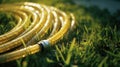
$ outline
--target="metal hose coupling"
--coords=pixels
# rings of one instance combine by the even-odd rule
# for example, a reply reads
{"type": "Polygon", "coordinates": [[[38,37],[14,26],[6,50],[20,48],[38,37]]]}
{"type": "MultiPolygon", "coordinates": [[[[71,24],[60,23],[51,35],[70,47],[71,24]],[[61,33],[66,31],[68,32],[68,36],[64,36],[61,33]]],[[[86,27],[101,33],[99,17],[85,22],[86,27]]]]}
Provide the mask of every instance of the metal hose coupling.
{"type": "Polygon", "coordinates": [[[51,46],[49,41],[47,40],[43,40],[37,43],[41,46],[41,50],[43,51],[49,49],[51,46]]]}

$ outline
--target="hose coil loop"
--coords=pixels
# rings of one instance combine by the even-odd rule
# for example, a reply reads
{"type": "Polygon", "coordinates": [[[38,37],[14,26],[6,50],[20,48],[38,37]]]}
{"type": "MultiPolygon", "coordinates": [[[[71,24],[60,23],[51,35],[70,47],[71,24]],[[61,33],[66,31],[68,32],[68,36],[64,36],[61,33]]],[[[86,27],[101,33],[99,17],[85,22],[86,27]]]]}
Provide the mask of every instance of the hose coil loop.
{"type": "Polygon", "coordinates": [[[72,29],[75,23],[75,18],[73,14],[68,15],[64,12],[54,7],[48,6],[41,4],[34,3],[30,2],[25,2],[23,3],[5,4],[1,4],[0,7],[0,11],[8,12],[12,13],[17,21],[17,23],[15,27],[6,33],[1,35],[0,36],[0,63],[4,63],[10,61],[18,59],[26,56],[32,54],[39,52],[48,48],[51,46],[55,45],[55,43],[59,40],[71,29],[72,29]],[[71,18],[73,19],[70,19],[71,18]]]}

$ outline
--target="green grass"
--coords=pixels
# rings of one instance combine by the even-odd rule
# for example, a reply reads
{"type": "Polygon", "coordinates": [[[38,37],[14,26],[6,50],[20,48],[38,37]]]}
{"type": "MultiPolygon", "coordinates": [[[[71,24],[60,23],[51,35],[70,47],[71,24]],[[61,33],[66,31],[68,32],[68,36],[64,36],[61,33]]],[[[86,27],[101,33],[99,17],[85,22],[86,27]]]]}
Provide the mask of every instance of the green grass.
{"type": "MultiPolygon", "coordinates": [[[[73,12],[76,18],[76,25],[74,30],[70,32],[69,31],[69,35],[67,35],[61,40],[55,46],[44,52],[35,54],[22,59],[21,59],[11,62],[3,64],[0,65],[0,67],[8,66],[14,67],[12,66],[19,67],[59,67],[89,67],[87,66],[96,67],[118,67],[120,66],[119,62],[120,64],[120,15],[119,11],[113,14],[112,14],[106,9],[101,10],[101,9],[98,8],[100,7],[92,6],[88,8],[83,6],[80,6],[73,4],[71,0],[70,1],[66,0],[67,1],[61,0],[54,0],[50,1],[46,0],[40,0],[39,3],[43,3],[47,5],[51,5],[60,9],[68,13],[73,12]]],[[[1,3],[6,3],[7,0],[5,1],[1,3]]],[[[10,3],[14,1],[10,0],[10,3]]],[[[0,31],[1,33],[1,28],[0,31]]],[[[37,0],[36,2],[38,2],[37,0]]],[[[0,24],[1,26],[1,22],[0,24]]]]}
{"type": "Polygon", "coordinates": [[[5,33],[9,31],[11,29],[16,25],[16,21],[12,14],[11,13],[7,13],[0,11],[0,35],[5,33]]]}

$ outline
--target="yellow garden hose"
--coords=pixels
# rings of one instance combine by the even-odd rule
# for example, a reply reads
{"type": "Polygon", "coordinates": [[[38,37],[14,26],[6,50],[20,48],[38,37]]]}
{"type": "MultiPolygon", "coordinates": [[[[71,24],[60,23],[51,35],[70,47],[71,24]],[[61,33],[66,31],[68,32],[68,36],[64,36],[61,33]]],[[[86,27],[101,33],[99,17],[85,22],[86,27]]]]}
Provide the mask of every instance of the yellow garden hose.
{"type": "Polygon", "coordinates": [[[48,49],[46,48],[52,46],[60,39],[74,26],[75,22],[75,18],[73,14],[68,15],[64,12],[56,8],[44,5],[42,5],[35,3],[28,2],[24,2],[24,3],[5,4],[1,4],[0,7],[0,11],[9,12],[13,14],[17,21],[17,23],[15,27],[8,32],[4,34],[0,35],[0,63],[2,63],[18,59],[34,53],[39,52],[43,50],[48,49]],[[50,33],[49,35],[47,34],[50,33]],[[47,35],[47,39],[46,37],[47,35]]]}

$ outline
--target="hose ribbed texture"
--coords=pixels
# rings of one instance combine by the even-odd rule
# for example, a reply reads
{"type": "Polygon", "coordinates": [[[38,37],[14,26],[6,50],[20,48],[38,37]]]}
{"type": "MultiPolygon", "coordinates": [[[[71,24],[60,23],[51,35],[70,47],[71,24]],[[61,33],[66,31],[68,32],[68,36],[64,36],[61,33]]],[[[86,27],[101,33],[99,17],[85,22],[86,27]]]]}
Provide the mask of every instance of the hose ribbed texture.
{"type": "Polygon", "coordinates": [[[23,3],[5,4],[1,4],[0,7],[0,11],[8,12],[12,13],[15,18],[17,21],[17,22],[16,26],[6,33],[1,35],[0,36],[0,63],[2,63],[18,59],[26,56],[32,54],[39,52],[44,48],[44,44],[43,41],[47,42],[49,43],[44,43],[50,45],[48,46],[53,46],[59,40],[64,37],[65,34],[74,26],[75,22],[75,18],[73,14],[69,14],[69,15],[62,11],[54,7],[48,6],[41,4],[33,3],[29,2],[25,2],[23,3]]]}

